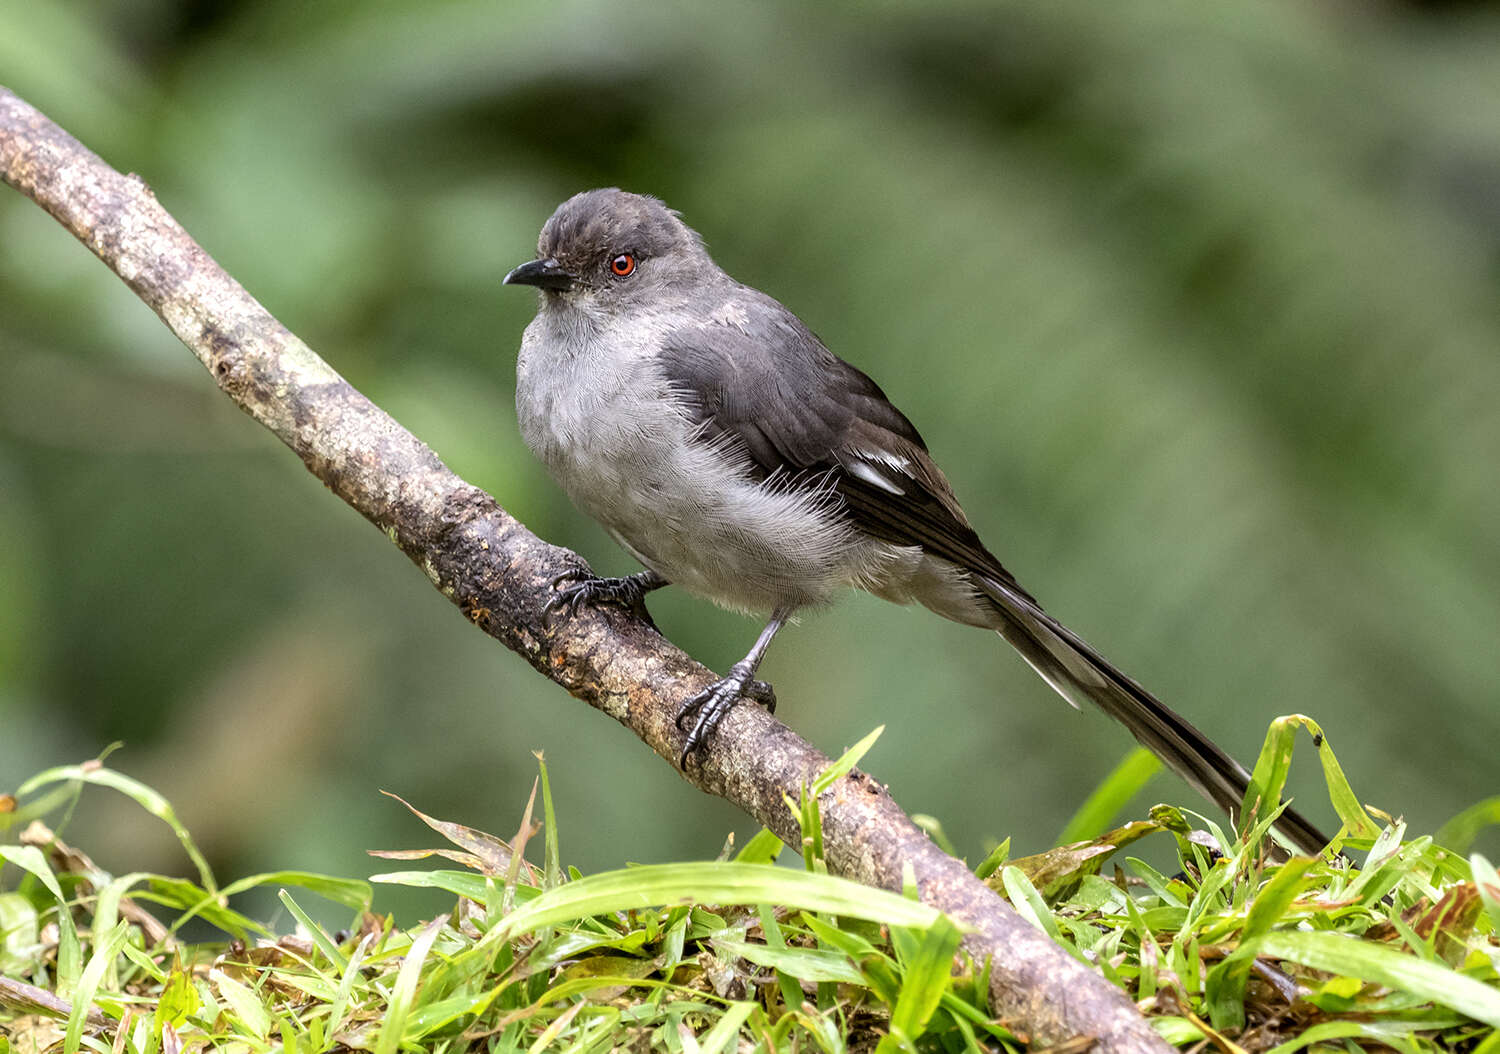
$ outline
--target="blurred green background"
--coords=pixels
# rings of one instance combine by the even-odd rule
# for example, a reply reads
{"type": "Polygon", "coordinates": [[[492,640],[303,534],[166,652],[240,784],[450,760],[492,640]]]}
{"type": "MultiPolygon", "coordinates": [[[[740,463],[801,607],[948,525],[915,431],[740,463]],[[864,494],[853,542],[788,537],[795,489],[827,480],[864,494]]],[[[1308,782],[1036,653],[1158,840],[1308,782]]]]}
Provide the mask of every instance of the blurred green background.
{"type": "MultiPolygon", "coordinates": [[[[1500,18],[1482,5],[1150,2],[640,4],[612,2],[0,0],[0,79],[122,169],[140,173],[209,252],[336,368],[536,531],[617,574],[635,567],[565,500],[518,441],[513,358],[534,297],[499,285],[558,201],[587,186],[616,185],[661,196],[703,233],[721,265],[795,309],[833,349],[874,375],[919,426],[988,543],[1048,608],[1248,763],[1273,716],[1302,711],[1320,720],[1360,795],[1425,832],[1500,786],[1500,485],[1500,18]]],[[[428,812],[501,833],[514,831],[542,749],[553,773],[565,858],[587,869],[714,854],[748,820],[694,790],[626,733],[469,627],[413,566],[217,392],[198,364],[121,284],[34,205],[0,191],[0,787],[124,739],[111,763],[165,791],[225,874],[288,866],[357,874],[384,869],[360,851],[435,842],[378,789],[395,790],[428,812]]],[[[867,765],[909,810],[935,814],[971,860],[1008,834],[1022,853],[1042,847],[1132,742],[1103,716],[1070,711],[995,637],[861,596],[812,616],[777,640],[766,665],[789,723],[829,752],[887,725],[867,765]]],[[[115,871],[185,867],[168,832],[99,791],[70,834],[115,871]]],[[[746,651],[757,624],[668,590],[651,601],[663,630],[721,671],[746,651]]],[[[1313,753],[1305,748],[1294,785],[1307,812],[1333,825],[1313,753]]],[[[1136,805],[1194,797],[1162,775],[1136,805]]]]}

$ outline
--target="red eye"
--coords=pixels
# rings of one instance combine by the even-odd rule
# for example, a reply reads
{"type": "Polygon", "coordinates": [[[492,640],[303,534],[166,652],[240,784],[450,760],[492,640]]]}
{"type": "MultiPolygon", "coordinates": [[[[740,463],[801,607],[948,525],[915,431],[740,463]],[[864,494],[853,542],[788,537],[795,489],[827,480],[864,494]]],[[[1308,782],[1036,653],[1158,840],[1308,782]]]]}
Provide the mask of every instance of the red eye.
{"type": "Polygon", "coordinates": [[[623,253],[613,258],[610,263],[610,268],[613,274],[620,277],[626,277],[634,272],[636,265],[635,257],[629,253],[623,253]]]}

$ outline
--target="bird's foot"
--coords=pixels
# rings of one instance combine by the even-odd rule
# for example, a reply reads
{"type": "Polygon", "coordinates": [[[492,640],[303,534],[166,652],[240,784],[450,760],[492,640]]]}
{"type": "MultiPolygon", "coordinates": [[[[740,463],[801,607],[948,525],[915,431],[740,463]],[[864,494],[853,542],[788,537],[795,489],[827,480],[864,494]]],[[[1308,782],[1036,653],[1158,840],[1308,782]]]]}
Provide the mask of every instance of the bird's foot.
{"type": "Polygon", "coordinates": [[[751,680],[745,689],[744,698],[763,706],[769,714],[775,714],[777,706],[777,699],[773,688],[768,682],[757,680],[751,680]]]}
{"type": "Polygon", "coordinates": [[[710,685],[683,703],[676,714],[675,724],[679,730],[687,730],[687,721],[693,720],[679,759],[679,767],[685,769],[689,756],[705,748],[714,731],[733,707],[743,698],[762,705],[773,714],[777,705],[774,691],[768,683],[753,679],[753,667],[743,661],[732,667],[726,677],[710,685]]]}
{"type": "Polygon", "coordinates": [[[653,576],[641,574],[613,578],[594,576],[584,568],[575,568],[562,572],[553,578],[551,584],[555,593],[543,607],[543,618],[549,620],[559,613],[572,613],[581,605],[608,603],[643,611],[643,596],[658,584],[652,581],[653,576]]]}

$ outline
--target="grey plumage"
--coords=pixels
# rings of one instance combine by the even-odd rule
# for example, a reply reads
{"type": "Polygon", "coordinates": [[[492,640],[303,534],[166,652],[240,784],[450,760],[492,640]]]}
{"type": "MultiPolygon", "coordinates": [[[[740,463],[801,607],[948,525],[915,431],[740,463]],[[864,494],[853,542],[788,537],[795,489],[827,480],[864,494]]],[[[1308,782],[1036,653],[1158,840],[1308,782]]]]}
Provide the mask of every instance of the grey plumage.
{"type": "MultiPolygon", "coordinates": [[[[697,716],[682,759],[708,735],[730,705],[750,691],[759,657],[783,620],[799,608],[826,602],[849,585],[897,602],[922,604],[946,618],[999,632],[1066,700],[1099,705],[1210,800],[1234,815],[1244,795],[1249,775],[1238,763],[1045,612],[982,544],[914,426],[866,375],[833,355],[791,312],[769,296],[736,282],[713,263],[697,234],[657,200],[610,189],[585,192],[562,204],[541,230],[537,260],[512,272],[505,281],[539,286],[539,312],[525,332],[518,361],[517,409],[523,437],[575,503],[657,576],[644,589],[668,581],[731,608],[773,616],[755,649],[718,684],[688,703],[687,716],[697,716]]],[[[1310,823],[1288,808],[1278,829],[1302,851],[1317,852],[1327,842],[1310,823]]],[[[569,586],[569,599],[590,599],[611,587],[569,586]]]]}

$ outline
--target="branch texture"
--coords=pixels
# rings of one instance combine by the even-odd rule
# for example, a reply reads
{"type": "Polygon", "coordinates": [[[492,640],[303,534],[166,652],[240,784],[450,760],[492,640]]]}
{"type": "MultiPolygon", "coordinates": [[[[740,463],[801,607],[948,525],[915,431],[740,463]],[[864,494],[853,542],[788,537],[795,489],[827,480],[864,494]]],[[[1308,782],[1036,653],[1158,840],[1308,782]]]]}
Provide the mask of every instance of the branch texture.
{"type": "MultiPolygon", "coordinates": [[[[313,474],[390,538],[471,621],[575,696],[615,718],[671,764],[682,747],[672,718],[678,704],[716,678],[658,634],[647,621],[623,610],[583,608],[548,625],[542,618],[554,575],[582,565],[579,556],[538,539],[487,494],[454,475],[431,450],[348,384],[221,269],[164,209],[141,178],[118,173],[24,101],[0,86],[0,177],[48,211],[134,290],[198,358],[223,392],[294,451],[313,474]]],[[[820,800],[827,861],[837,874],[896,891],[908,863],[915,873],[921,898],[972,930],[966,948],[979,962],[992,957],[990,997],[996,1016],[1044,1046],[1091,1036],[1103,1051],[1169,1050],[1124,994],[1031,927],[960,862],[941,852],[871,777],[856,770],[838,781],[820,800]]],[[[830,760],[756,705],[735,707],[686,779],[736,804],[793,846],[800,844],[800,830],[787,806],[830,760]]]]}

